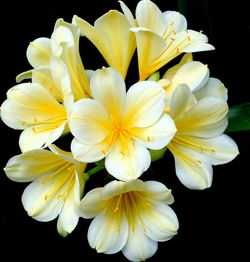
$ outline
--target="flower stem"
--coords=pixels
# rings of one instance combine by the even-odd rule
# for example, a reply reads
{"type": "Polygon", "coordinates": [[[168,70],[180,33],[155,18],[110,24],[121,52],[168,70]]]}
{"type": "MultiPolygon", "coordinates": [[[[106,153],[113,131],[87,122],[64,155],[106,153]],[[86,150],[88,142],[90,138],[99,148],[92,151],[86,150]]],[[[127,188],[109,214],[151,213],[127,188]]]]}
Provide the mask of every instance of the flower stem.
{"type": "Polygon", "coordinates": [[[103,168],[104,170],[104,166],[97,166],[91,169],[87,172],[86,173],[88,177],[89,177],[98,172],[102,170],[103,168]]]}

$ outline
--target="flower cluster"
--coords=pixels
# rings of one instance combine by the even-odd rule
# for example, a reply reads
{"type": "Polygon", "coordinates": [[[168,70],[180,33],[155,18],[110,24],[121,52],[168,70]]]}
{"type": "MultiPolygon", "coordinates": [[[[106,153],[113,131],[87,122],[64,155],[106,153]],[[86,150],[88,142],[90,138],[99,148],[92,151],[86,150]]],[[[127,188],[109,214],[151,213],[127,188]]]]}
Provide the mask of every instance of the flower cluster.
{"type": "Polygon", "coordinates": [[[1,120],[11,128],[22,130],[19,141],[20,148],[22,153],[11,158],[4,169],[7,176],[12,180],[19,182],[32,182],[23,192],[22,203],[29,216],[39,221],[51,221],[58,217],[57,229],[60,234],[65,236],[74,230],[80,217],[87,218],[94,218],[88,230],[88,239],[90,246],[100,252],[111,254],[121,251],[128,260],[135,261],[143,261],[153,255],[157,249],[158,242],[167,241],[178,233],[178,218],[169,206],[174,201],[171,191],[162,183],[155,181],[143,181],[138,178],[149,168],[151,161],[160,158],[168,148],[174,156],[176,174],[182,184],[191,189],[204,189],[211,186],[213,173],[212,166],[227,163],[236,157],[238,149],[234,141],[223,133],[227,126],[227,90],[219,79],[210,77],[208,66],[193,60],[192,52],[214,50],[203,33],[188,29],[185,17],[176,11],[162,12],[151,0],[143,0],[138,3],[134,16],[127,6],[120,1],[121,11],[111,10],[96,20],[93,26],[81,18],[74,16],[71,24],[58,18],[50,38],[39,37],[28,45],[26,57],[33,68],[17,76],[18,84],[7,91],[7,98],[1,106],[1,120]],[[79,51],[79,40],[81,35],[86,37],[96,47],[109,65],[93,71],[85,69],[79,51]],[[91,175],[105,168],[113,178],[112,182],[84,193],[85,184],[91,175]],[[125,85],[129,66],[135,52],[137,54],[138,68],[138,81],[129,87],[125,85]],[[56,140],[68,133],[73,135],[70,152],[65,151],[56,146],[56,140]],[[170,68],[166,64],[178,56],[182,56],[176,65],[170,68]],[[96,165],[91,170],[88,165],[96,165]]]}

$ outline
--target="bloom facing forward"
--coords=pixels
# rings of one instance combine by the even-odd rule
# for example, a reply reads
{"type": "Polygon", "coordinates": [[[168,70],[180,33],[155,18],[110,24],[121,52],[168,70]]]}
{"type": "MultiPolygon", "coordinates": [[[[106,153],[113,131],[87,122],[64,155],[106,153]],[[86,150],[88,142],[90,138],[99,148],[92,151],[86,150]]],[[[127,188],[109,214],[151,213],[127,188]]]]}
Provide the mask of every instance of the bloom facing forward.
{"type": "Polygon", "coordinates": [[[223,133],[227,126],[227,117],[228,107],[225,101],[217,97],[209,96],[201,99],[197,101],[195,97],[186,85],[179,85],[174,92],[171,99],[170,114],[174,120],[177,128],[177,132],[172,140],[168,145],[169,150],[173,153],[175,159],[176,173],[182,183],[189,188],[194,189],[204,189],[211,186],[213,174],[212,165],[217,165],[229,162],[235,158],[239,153],[236,143],[228,136],[223,133]]]}
{"type": "Polygon", "coordinates": [[[71,149],[75,158],[80,161],[87,162],[94,162],[102,159],[106,156],[105,165],[109,173],[119,179],[125,181],[139,177],[150,166],[150,155],[147,149],[160,149],[167,145],[172,138],[176,130],[173,120],[167,115],[163,113],[165,102],[165,92],[159,83],[151,81],[145,81],[139,82],[130,87],[126,95],[125,82],[122,77],[115,69],[109,68],[104,68],[101,70],[97,70],[92,77],[90,85],[92,94],[94,99],[83,99],[75,103],[71,114],[69,117],[69,123],[70,129],[75,138],[72,142],[71,149]]]}
{"type": "Polygon", "coordinates": [[[158,246],[157,242],[166,241],[170,239],[177,233],[178,227],[178,220],[173,210],[168,205],[173,203],[173,197],[170,190],[160,183],[155,181],[142,182],[141,180],[132,180],[127,182],[113,181],[102,188],[96,188],[87,193],[80,203],[80,215],[85,218],[91,218],[95,217],[90,226],[88,232],[88,239],[90,246],[100,252],[108,254],[116,253],[122,250],[123,254],[131,261],[143,261],[153,255],[156,251],[158,246]]]}
{"type": "Polygon", "coordinates": [[[84,171],[86,167],[86,163],[81,163],[73,159],[71,153],[61,150],[54,145],[51,145],[50,148],[53,152],[41,149],[34,150],[12,157],[8,162],[4,170],[7,176],[12,180],[18,182],[28,182],[33,181],[24,191],[22,198],[23,206],[30,216],[39,221],[45,222],[53,220],[59,215],[57,226],[59,234],[64,235],[73,231],[79,220],[78,209],[80,201],[80,196],[83,192],[85,181],[84,171]]]}

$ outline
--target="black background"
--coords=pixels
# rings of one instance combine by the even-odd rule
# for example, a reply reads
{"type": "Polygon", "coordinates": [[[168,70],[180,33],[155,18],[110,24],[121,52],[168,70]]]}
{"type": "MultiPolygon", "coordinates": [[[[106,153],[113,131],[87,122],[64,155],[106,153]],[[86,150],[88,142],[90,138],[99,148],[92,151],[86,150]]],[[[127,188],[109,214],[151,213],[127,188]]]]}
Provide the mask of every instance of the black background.
{"type": "MultiPolygon", "coordinates": [[[[229,134],[239,145],[240,154],[235,160],[226,165],[214,167],[214,180],[211,188],[203,191],[190,191],[180,184],[175,175],[173,159],[168,152],[165,157],[158,162],[153,163],[150,169],[142,178],[161,181],[171,188],[175,198],[175,202],[172,206],[179,218],[180,228],[178,235],[168,242],[160,243],[158,253],[148,261],[157,261],[161,260],[178,261],[182,258],[186,261],[203,261],[234,258],[238,261],[249,260],[247,246],[249,235],[249,166],[249,132],[238,132],[229,134]]],[[[249,101],[249,57],[250,13],[244,1],[200,1],[187,1],[186,17],[190,28],[198,31],[203,30],[215,47],[215,51],[199,53],[194,55],[195,59],[209,65],[211,76],[219,78],[225,84],[229,91],[229,107],[249,101]]],[[[52,259],[62,260],[71,259],[80,259],[85,261],[109,259],[109,261],[127,261],[121,253],[110,256],[97,253],[89,247],[86,239],[87,229],[90,221],[81,219],[75,231],[68,238],[63,238],[58,235],[56,229],[56,221],[45,223],[38,222],[29,217],[23,209],[20,199],[22,192],[27,185],[13,182],[7,179],[3,171],[0,171],[0,253],[1,261],[52,259]]],[[[57,17],[70,22],[73,15],[77,15],[92,23],[100,16],[110,9],[119,9],[119,3],[115,0],[106,1],[102,0],[82,1],[78,3],[71,1],[63,3],[33,1],[19,6],[11,2],[1,9],[1,75],[0,104],[6,99],[6,91],[15,84],[16,75],[30,68],[25,53],[29,42],[41,36],[50,37],[57,17]]],[[[18,137],[20,133],[0,123],[1,137],[1,160],[0,168],[4,167],[9,158],[19,153],[18,142],[18,137]]],[[[96,69],[104,64],[99,54],[87,41],[82,39],[80,49],[85,68],[96,69]]],[[[169,10],[178,10],[177,1],[156,1],[162,11],[169,10]]],[[[103,173],[91,178],[87,186],[86,191],[90,189],[102,180],[107,182],[107,174],[103,173]]],[[[132,66],[128,74],[130,81],[136,81],[137,73],[132,66]]],[[[137,1],[125,1],[130,8],[134,11],[137,1]]]]}

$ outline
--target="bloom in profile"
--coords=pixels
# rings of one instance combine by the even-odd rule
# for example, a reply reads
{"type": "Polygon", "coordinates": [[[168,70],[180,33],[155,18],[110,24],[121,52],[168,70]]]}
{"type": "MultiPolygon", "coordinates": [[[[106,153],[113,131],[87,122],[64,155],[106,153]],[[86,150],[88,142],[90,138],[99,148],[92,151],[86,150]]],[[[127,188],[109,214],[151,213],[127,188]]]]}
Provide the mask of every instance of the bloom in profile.
{"type": "Polygon", "coordinates": [[[119,71],[125,79],[129,65],[133,55],[136,48],[135,39],[134,34],[130,30],[130,24],[126,17],[121,13],[115,10],[111,10],[96,20],[93,26],[84,20],[79,17],[75,16],[73,18],[73,23],[77,25],[80,30],[82,35],[87,37],[96,47],[105,59],[109,65],[119,71]]]}
{"type": "Polygon", "coordinates": [[[79,43],[80,33],[78,28],[74,25],[63,21],[63,19],[57,19],[54,30],[50,38],[41,37],[36,39],[30,43],[27,49],[27,58],[29,62],[34,68],[17,76],[17,83],[27,78],[32,78],[32,83],[39,83],[50,91],[59,102],[62,102],[62,98],[61,91],[55,87],[54,82],[60,80],[54,76],[51,72],[54,66],[54,57],[61,60],[67,67],[69,74],[71,85],[71,87],[75,100],[90,96],[88,75],[89,71],[85,70],[79,52],[79,43]]]}
{"type": "Polygon", "coordinates": [[[76,226],[79,218],[78,211],[81,195],[83,192],[86,178],[84,175],[84,171],[86,167],[86,163],[81,163],[73,159],[72,154],[69,152],[64,151],[53,145],[49,146],[52,151],[40,149],[34,150],[12,157],[8,162],[4,170],[7,176],[12,180],[18,182],[29,182],[33,181],[24,191],[22,198],[23,206],[30,216],[39,221],[45,222],[53,220],[58,216],[58,220],[57,227],[60,234],[65,235],[72,232],[76,226]]]}
{"type": "Polygon", "coordinates": [[[118,179],[125,181],[139,177],[149,166],[151,161],[149,152],[147,148],[156,150],[165,147],[172,138],[176,130],[173,120],[167,115],[163,113],[165,102],[165,92],[161,85],[156,82],[150,81],[142,81],[131,86],[127,93],[124,81],[121,75],[114,68],[104,68],[95,72],[91,79],[90,87],[94,99],[83,99],[76,102],[69,117],[69,123],[70,129],[75,138],[72,142],[71,149],[75,158],[80,161],[87,162],[94,162],[105,158],[105,166],[109,173],[118,179]]]}
{"type": "Polygon", "coordinates": [[[225,101],[217,97],[209,96],[201,99],[197,101],[195,97],[186,85],[179,85],[174,92],[171,99],[170,112],[171,117],[174,119],[177,131],[173,139],[167,146],[174,156],[175,162],[176,173],[181,182],[187,187],[191,189],[204,189],[210,187],[212,183],[213,174],[212,165],[217,165],[227,163],[234,159],[239,153],[236,143],[228,136],[223,133],[227,126],[227,117],[228,107],[225,101]]]}
{"type": "Polygon", "coordinates": [[[80,216],[87,218],[94,218],[88,230],[88,239],[90,246],[100,252],[108,254],[113,254],[122,251],[126,258],[132,261],[143,261],[152,256],[157,250],[158,242],[167,241],[177,234],[178,226],[178,220],[174,212],[169,206],[174,200],[170,190],[166,188],[163,184],[155,181],[150,181],[144,182],[138,179],[126,182],[116,181],[111,182],[102,188],[96,188],[87,193],[82,200],[80,204],[80,216]]]}
{"type": "Polygon", "coordinates": [[[160,81],[164,87],[166,94],[166,105],[165,112],[169,112],[170,108],[170,104],[171,98],[175,90],[179,85],[184,84],[189,87],[190,91],[194,94],[197,100],[210,96],[220,98],[227,101],[227,90],[224,85],[219,79],[211,77],[209,71],[208,66],[198,61],[193,61],[192,54],[189,53],[184,55],[180,62],[178,64],[167,70],[160,81]]]}
{"type": "Polygon", "coordinates": [[[187,30],[187,22],[184,16],[177,12],[173,11],[167,11],[163,13],[161,11],[151,0],[142,0],[137,5],[135,13],[135,20],[133,15],[126,5],[120,0],[122,10],[130,22],[131,26],[131,30],[135,33],[138,59],[140,80],[144,80],[163,66],[183,52],[194,52],[211,50],[215,49],[212,45],[208,44],[208,38],[202,33],[191,30],[187,30]]]}

